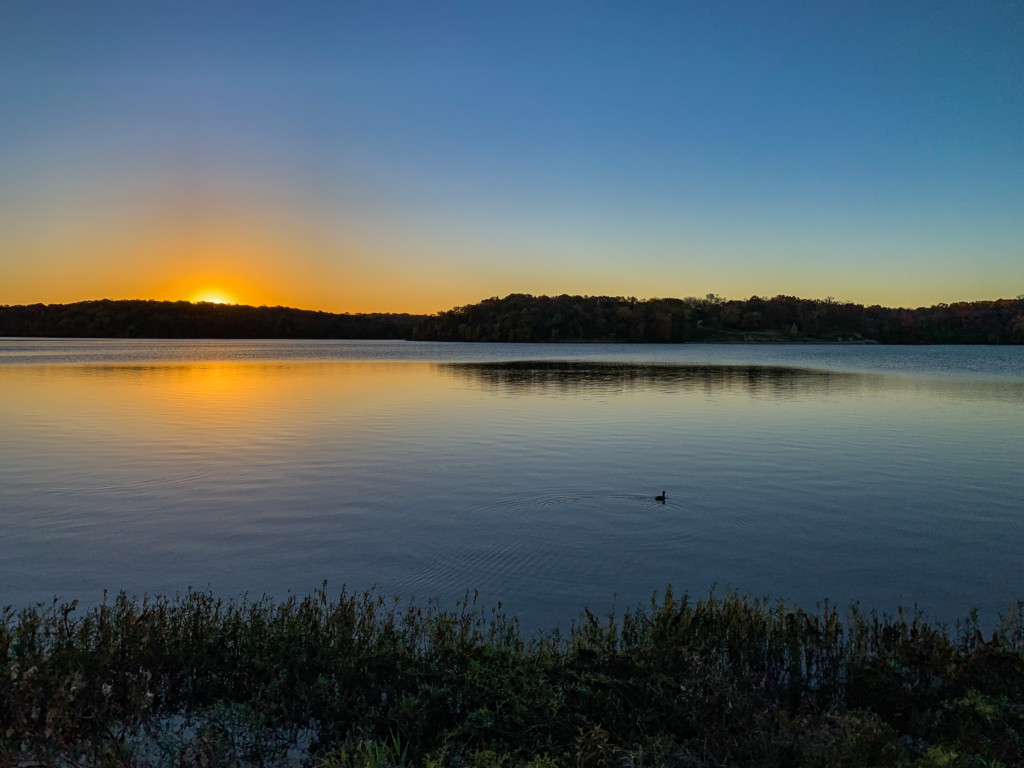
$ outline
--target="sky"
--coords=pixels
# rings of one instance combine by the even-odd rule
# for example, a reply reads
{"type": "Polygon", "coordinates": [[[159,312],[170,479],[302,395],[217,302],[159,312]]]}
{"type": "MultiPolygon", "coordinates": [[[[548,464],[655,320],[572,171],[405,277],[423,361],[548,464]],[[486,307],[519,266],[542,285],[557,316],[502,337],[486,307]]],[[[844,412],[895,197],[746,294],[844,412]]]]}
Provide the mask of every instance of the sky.
{"type": "Polygon", "coordinates": [[[451,2],[202,0],[0,0],[0,304],[59,303],[102,298],[217,300],[344,312],[435,312],[512,292],[650,297],[788,295],[900,306],[1013,297],[1024,292],[1024,3],[992,0],[627,2],[541,0],[451,2]]]}

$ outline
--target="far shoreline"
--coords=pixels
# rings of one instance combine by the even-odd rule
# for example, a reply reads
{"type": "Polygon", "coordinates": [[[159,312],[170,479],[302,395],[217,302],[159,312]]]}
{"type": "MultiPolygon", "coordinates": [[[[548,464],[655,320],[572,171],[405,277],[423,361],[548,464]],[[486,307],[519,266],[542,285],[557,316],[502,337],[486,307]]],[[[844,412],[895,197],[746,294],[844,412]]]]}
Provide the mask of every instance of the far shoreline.
{"type": "Polygon", "coordinates": [[[1018,298],[944,304],[912,309],[875,306],[784,296],[730,300],[716,296],[638,300],[632,297],[509,294],[430,315],[401,313],[337,313],[281,307],[143,300],[98,300],[66,304],[0,305],[0,338],[207,339],[236,340],[387,340],[485,342],[494,343],[749,344],[1024,345],[1024,295],[1018,298]]]}

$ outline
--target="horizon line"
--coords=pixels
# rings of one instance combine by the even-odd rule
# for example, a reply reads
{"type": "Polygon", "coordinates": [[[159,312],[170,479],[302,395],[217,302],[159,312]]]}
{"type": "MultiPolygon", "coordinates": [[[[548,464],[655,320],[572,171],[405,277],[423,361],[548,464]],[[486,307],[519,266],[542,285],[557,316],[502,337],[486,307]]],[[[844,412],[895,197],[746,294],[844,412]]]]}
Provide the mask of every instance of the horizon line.
{"type": "Polygon", "coordinates": [[[147,302],[177,304],[182,303],[198,306],[203,305],[260,309],[281,309],[339,315],[405,315],[424,316],[437,315],[467,306],[471,306],[492,300],[502,300],[514,296],[527,296],[538,299],[567,297],[588,299],[602,298],[641,302],[663,301],[710,301],[715,303],[746,302],[757,300],[768,302],[781,298],[841,305],[852,305],[866,308],[875,307],[897,310],[916,310],[967,304],[992,303],[1008,301],[1024,301],[1024,293],[1011,297],[1001,297],[993,299],[968,299],[914,306],[889,306],[878,303],[869,304],[827,296],[823,298],[811,298],[787,294],[777,294],[773,296],[763,296],[755,294],[745,298],[728,298],[712,293],[702,296],[661,296],[643,297],[603,294],[536,294],[514,291],[503,296],[493,295],[460,305],[432,312],[392,311],[335,311],[323,309],[313,309],[282,304],[255,304],[239,302],[178,299],[127,298],[113,299],[106,297],[95,299],[84,299],[68,302],[47,302],[41,301],[18,304],[0,304],[0,308],[10,308],[36,306],[67,306],[97,302],[147,302]]]}

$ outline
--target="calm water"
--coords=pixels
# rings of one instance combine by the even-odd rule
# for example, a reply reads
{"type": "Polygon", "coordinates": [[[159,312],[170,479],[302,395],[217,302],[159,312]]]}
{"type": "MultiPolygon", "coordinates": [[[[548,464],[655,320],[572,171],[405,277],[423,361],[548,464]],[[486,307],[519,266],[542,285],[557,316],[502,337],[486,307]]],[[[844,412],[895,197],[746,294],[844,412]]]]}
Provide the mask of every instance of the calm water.
{"type": "Polygon", "coordinates": [[[703,595],[713,583],[812,605],[824,598],[890,610],[902,599],[940,620],[955,621],[976,605],[990,618],[1024,595],[1024,348],[722,345],[476,345],[387,342],[190,342],[21,340],[0,341],[0,603],[22,604],[59,596],[94,601],[105,590],[172,594],[193,585],[227,595],[305,593],[327,580],[331,589],[371,587],[403,597],[453,599],[476,587],[485,603],[501,601],[531,628],[569,622],[583,604],[599,610],[636,604],[668,584],[703,595]],[[652,498],[666,489],[665,506],[652,498]]]}

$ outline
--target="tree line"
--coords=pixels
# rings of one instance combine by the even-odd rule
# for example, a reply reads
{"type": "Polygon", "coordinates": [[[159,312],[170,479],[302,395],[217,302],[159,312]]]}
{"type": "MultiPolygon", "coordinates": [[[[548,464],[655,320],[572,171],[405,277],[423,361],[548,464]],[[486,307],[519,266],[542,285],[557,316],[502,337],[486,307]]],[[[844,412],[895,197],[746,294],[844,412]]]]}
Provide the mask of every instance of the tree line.
{"type": "Polygon", "coordinates": [[[711,293],[704,297],[639,299],[630,297],[513,294],[494,298],[431,315],[374,313],[342,314],[277,307],[138,300],[0,306],[0,336],[151,338],[203,338],[406,339],[440,341],[516,342],[628,342],[673,343],[711,341],[783,342],[820,341],[871,342],[890,344],[1024,344],[1024,294],[1013,299],[942,304],[912,309],[783,296],[729,301],[711,293]]]}
{"type": "Polygon", "coordinates": [[[898,344],[1024,344],[1024,294],[1015,299],[941,304],[913,309],[863,305],[827,299],[805,299],[789,296],[727,300],[711,293],[704,297],[640,299],[602,296],[534,296],[526,294],[514,294],[456,308],[422,320],[414,328],[414,338],[426,340],[508,342],[558,342],[583,341],[675,343],[701,341],[854,341],[898,344]]]}
{"type": "Polygon", "coordinates": [[[68,304],[0,306],[0,336],[151,338],[201,338],[404,339],[410,337],[414,327],[424,316],[405,314],[337,314],[280,307],[229,305],[206,302],[126,300],[100,300],[68,304]]]}

